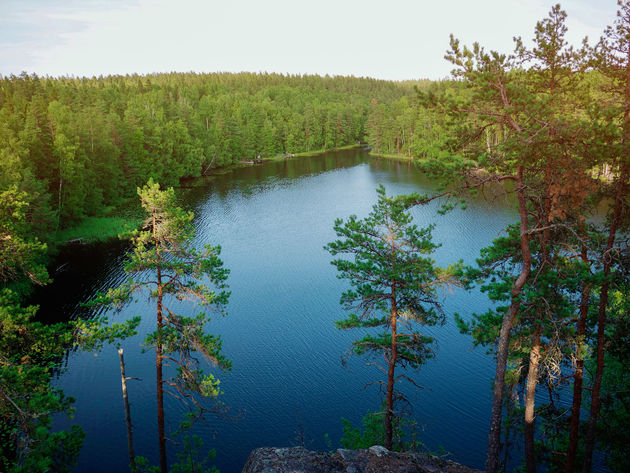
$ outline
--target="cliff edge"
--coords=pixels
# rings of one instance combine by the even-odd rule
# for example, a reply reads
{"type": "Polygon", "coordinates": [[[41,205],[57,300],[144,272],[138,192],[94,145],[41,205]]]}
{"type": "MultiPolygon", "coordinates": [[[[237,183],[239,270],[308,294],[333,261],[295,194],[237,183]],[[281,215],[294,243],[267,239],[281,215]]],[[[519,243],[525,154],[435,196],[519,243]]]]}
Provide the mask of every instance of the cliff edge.
{"type": "Polygon", "coordinates": [[[318,452],[310,451],[302,447],[280,448],[267,447],[259,448],[251,452],[241,473],[482,473],[481,471],[472,469],[454,462],[438,458],[422,453],[406,453],[392,452],[381,446],[374,446],[364,450],[353,450],[339,449],[334,453],[318,452]]]}

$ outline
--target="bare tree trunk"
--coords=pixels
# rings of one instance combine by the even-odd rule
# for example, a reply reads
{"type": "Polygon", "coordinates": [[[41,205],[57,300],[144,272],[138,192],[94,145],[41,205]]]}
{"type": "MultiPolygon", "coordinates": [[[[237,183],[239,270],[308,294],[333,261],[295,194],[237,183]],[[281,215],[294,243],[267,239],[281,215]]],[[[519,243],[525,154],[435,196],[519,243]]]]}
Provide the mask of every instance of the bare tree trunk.
{"type": "Polygon", "coordinates": [[[509,345],[510,333],[514,320],[520,306],[520,295],[531,269],[531,255],[529,245],[528,227],[525,189],[523,181],[523,165],[518,167],[516,183],[517,187],[520,222],[521,253],[523,262],[520,274],[512,285],[511,304],[503,316],[497,348],[497,360],[494,384],[493,399],[486,466],[488,473],[498,473],[499,467],[502,408],[503,404],[503,395],[509,345]]]}
{"type": "MultiPolygon", "coordinates": [[[[583,349],[584,337],[586,333],[586,324],[588,313],[590,293],[590,284],[584,284],[582,291],[580,305],[580,315],[577,326],[577,334],[578,344],[576,348],[576,366],[574,376],[574,389],[571,413],[570,424],[569,445],[567,451],[566,473],[573,473],[575,465],[579,436],[579,426],[583,387],[583,368],[584,364],[583,349]]],[[[584,263],[588,264],[587,246],[583,244],[581,256],[584,263]]]]}
{"type": "Polygon", "coordinates": [[[134,452],[133,450],[132,429],[130,409],[127,392],[127,385],[126,383],[127,379],[125,375],[125,367],[123,353],[123,349],[119,347],[118,352],[120,360],[120,365],[122,388],[123,397],[125,412],[125,416],[127,432],[128,447],[130,467],[131,472],[135,473],[136,469],[134,452]]]}
{"type": "Polygon", "coordinates": [[[583,472],[587,473],[591,471],[595,439],[595,433],[599,411],[601,405],[600,392],[602,382],[604,366],[606,315],[608,303],[609,282],[608,278],[611,272],[612,260],[612,252],[616,237],[616,233],[621,217],[627,173],[627,167],[623,166],[620,172],[615,199],[614,209],[607,243],[604,255],[603,273],[605,279],[601,289],[598,316],[597,345],[596,369],[591,398],[591,409],[585,445],[585,454],[583,472]]]}
{"type": "Polygon", "coordinates": [[[537,327],[532,340],[532,348],[530,352],[529,366],[527,378],[525,405],[525,440],[526,462],[527,473],[536,473],[535,449],[534,440],[535,428],[534,424],[535,416],[535,397],[540,357],[540,346],[541,329],[537,327]]]}

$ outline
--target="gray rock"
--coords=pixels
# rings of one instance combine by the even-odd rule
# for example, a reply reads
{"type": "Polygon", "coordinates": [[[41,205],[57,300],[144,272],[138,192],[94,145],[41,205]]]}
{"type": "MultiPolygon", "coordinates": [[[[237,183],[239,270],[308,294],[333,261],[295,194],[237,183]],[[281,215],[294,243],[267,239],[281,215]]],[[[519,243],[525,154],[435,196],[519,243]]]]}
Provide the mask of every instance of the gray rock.
{"type": "Polygon", "coordinates": [[[302,447],[280,448],[266,447],[252,451],[242,471],[244,473],[483,473],[478,470],[472,469],[454,462],[434,457],[425,453],[407,453],[391,452],[381,446],[373,446],[366,450],[356,450],[340,449],[334,453],[316,452],[310,451],[302,447]]]}
{"type": "Polygon", "coordinates": [[[338,460],[333,459],[329,453],[313,452],[309,451],[302,447],[282,448],[271,448],[267,447],[254,450],[249,456],[243,469],[243,473],[344,473],[343,465],[338,460]]]}
{"type": "Polygon", "coordinates": [[[356,459],[359,454],[359,450],[342,449],[338,449],[337,452],[344,462],[351,462],[356,459]]]}
{"type": "Polygon", "coordinates": [[[382,446],[376,445],[369,448],[369,452],[378,457],[386,456],[390,453],[389,450],[382,446]]]}

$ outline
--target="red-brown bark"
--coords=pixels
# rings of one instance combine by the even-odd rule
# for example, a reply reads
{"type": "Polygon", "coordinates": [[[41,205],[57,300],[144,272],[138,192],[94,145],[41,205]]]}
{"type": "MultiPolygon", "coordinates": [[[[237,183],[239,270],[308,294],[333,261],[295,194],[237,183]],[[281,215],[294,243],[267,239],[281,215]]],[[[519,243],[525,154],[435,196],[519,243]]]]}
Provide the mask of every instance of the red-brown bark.
{"type": "Polygon", "coordinates": [[[534,423],[535,417],[535,397],[540,359],[541,339],[541,332],[540,328],[536,328],[532,341],[526,387],[525,410],[525,440],[526,468],[528,473],[536,473],[535,446],[534,440],[535,432],[535,427],[534,423]]]}
{"type": "MultiPolygon", "coordinates": [[[[588,312],[590,293],[590,284],[584,284],[582,291],[580,305],[580,315],[578,320],[576,333],[578,341],[576,352],[576,366],[574,376],[574,388],[571,417],[570,422],[569,445],[567,451],[566,473],[573,473],[579,438],[579,426],[583,387],[583,369],[584,363],[582,346],[586,332],[586,324],[588,312]]],[[[588,265],[587,247],[583,245],[581,255],[582,261],[588,265]]]]}
{"type": "Polygon", "coordinates": [[[158,435],[160,463],[160,469],[161,473],[167,473],[166,441],[165,432],[164,398],[163,375],[162,334],[162,330],[164,326],[163,307],[163,289],[161,268],[160,261],[160,246],[157,237],[156,219],[154,214],[153,219],[153,234],[155,241],[156,248],[157,270],[157,318],[158,336],[156,342],[156,383],[158,435]]]}
{"type": "Polygon", "coordinates": [[[392,450],[393,446],[393,420],[394,416],[393,405],[395,374],[395,367],[397,356],[397,310],[394,294],[391,299],[392,306],[390,318],[391,330],[391,354],[389,359],[388,374],[387,396],[386,403],[385,428],[385,446],[388,450],[392,450]]]}
{"type": "Polygon", "coordinates": [[[612,254],[618,228],[621,218],[625,188],[628,171],[627,167],[623,165],[618,180],[613,215],[610,227],[608,239],[604,254],[603,273],[605,280],[601,287],[598,317],[597,344],[596,367],[595,376],[591,394],[591,409],[585,444],[585,454],[583,472],[591,472],[592,464],[592,458],[595,442],[595,434],[598,416],[601,405],[600,393],[603,376],[605,348],[605,332],[607,319],[608,294],[610,285],[608,280],[612,267],[612,254]]]}
{"type": "Polygon", "coordinates": [[[491,419],[486,466],[488,473],[499,473],[499,457],[501,446],[501,423],[503,403],[503,394],[505,383],[505,377],[509,347],[510,333],[517,313],[520,306],[520,295],[531,270],[531,253],[529,245],[528,224],[528,216],[525,189],[523,177],[523,166],[518,166],[516,182],[520,223],[520,231],[522,263],[521,272],[512,285],[510,306],[503,316],[497,348],[497,360],[494,385],[491,419]]]}

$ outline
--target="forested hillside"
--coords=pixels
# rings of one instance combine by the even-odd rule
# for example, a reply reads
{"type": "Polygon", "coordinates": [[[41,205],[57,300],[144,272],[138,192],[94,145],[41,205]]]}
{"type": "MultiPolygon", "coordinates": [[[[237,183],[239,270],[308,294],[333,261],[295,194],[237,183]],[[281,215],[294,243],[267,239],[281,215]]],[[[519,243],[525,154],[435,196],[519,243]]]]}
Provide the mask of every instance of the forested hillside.
{"type": "Polygon", "coordinates": [[[59,229],[75,224],[85,216],[98,215],[108,206],[115,206],[151,177],[165,186],[177,185],[182,178],[199,176],[210,169],[257,156],[331,149],[365,140],[368,127],[377,123],[382,110],[414,99],[413,84],[350,77],[286,76],[275,74],[215,74],[173,73],[144,76],[120,76],[92,78],[42,78],[25,74],[2,78],[0,85],[0,190],[14,186],[27,193],[30,221],[36,233],[43,237],[59,229]]]}

